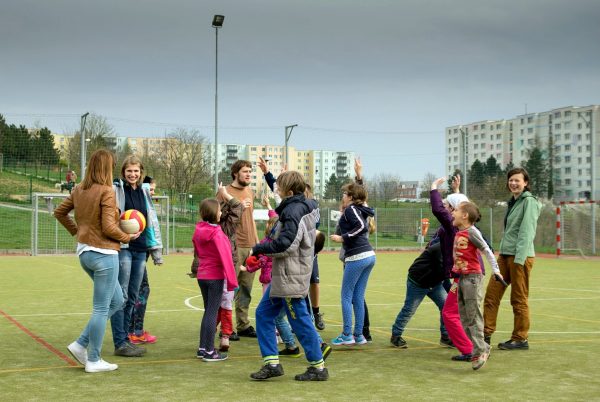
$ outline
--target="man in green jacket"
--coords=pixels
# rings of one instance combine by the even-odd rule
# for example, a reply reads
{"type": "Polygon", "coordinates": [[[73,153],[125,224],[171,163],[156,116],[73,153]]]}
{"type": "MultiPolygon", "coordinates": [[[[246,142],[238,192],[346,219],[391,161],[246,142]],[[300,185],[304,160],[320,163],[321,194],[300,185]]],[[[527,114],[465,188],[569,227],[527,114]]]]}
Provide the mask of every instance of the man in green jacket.
{"type": "MultiPolygon", "coordinates": [[[[541,211],[540,202],[530,193],[528,188],[529,176],[526,170],[522,168],[514,168],[507,173],[507,187],[512,194],[504,221],[505,230],[501,241],[498,262],[502,276],[511,287],[511,304],[513,308],[514,320],[514,327],[511,337],[508,341],[498,344],[498,349],[509,350],[525,350],[529,348],[528,341],[528,333],[530,326],[528,299],[530,274],[532,269],[535,255],[534,246],[534,240],[536,233],[537,221],[541,211]]],[[[491,279],[488,284],[484,301],[484,333],[487,344],[491,343],[491,336],[495,331],[499,305],[506,288],[502,283],[491,279]]]]}

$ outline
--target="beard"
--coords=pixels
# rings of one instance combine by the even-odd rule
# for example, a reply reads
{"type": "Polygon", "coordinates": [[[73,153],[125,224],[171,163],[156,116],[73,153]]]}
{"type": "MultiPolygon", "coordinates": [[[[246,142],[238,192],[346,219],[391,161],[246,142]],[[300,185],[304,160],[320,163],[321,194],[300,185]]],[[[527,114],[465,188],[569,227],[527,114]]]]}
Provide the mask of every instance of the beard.
{"type": "Polygon", "coordinates": [[[246,187],[250,185],[250,181],[246,182],[243,182],[238,179],[235,180],[236,184],[237,184],[241,187],[246,187]]]}

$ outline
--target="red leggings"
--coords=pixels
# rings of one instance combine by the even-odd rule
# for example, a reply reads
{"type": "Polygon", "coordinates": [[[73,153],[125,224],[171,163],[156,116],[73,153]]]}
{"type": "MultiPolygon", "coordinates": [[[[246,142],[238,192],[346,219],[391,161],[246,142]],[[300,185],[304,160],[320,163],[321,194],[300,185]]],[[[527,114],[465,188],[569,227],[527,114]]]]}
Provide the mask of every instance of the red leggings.
{"type": "Polygon", "coordinates": [[[221,332],[223,336],[228,337],[232,334],[233,330],[232,314],[232,310],[228,310],[220,307],[218,312],[217,321],[217,327],[221,322],[221,332]]]}
{"type": "Polygon", "coordinates": [[[473,346],[471,341],[466,334],[461,323],[458,305],[458,301],[457,297],[458,293],[458,278],[454,278],[453,283],[446,299],[442,312],[443,321],[450,338],[459,351],[463,354],[472,354],[473,346]]]}

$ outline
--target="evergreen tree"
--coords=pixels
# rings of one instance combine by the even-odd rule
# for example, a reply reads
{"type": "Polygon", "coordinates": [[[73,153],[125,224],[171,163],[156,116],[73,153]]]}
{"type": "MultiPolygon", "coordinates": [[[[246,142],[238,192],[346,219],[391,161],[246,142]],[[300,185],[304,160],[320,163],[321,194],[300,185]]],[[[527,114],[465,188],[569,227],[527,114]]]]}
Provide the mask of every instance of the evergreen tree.
{"type": "Polygon", "coordinates": [[[548,186],[548,181],[549,175],[547,162],[542,152],[537,146],[528,151],[528,160],[523,163],[523,166],[527,171],[530,177],[529,186],[532,192],[535,196],[542,197],[547,194],[548,186]]]}

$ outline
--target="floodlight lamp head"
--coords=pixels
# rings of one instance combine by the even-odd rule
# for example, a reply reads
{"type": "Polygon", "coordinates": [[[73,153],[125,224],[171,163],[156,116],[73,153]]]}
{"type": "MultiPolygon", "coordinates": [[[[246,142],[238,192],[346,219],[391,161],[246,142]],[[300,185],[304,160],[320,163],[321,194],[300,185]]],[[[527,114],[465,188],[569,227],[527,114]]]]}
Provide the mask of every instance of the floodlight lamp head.
{"type": "Polygon", "coordinates": [[[224,16],[222,15],[214,15],[212,23],[212,25],[214,28],[218,28],[222,27],[224,19],[224,16]]]}

